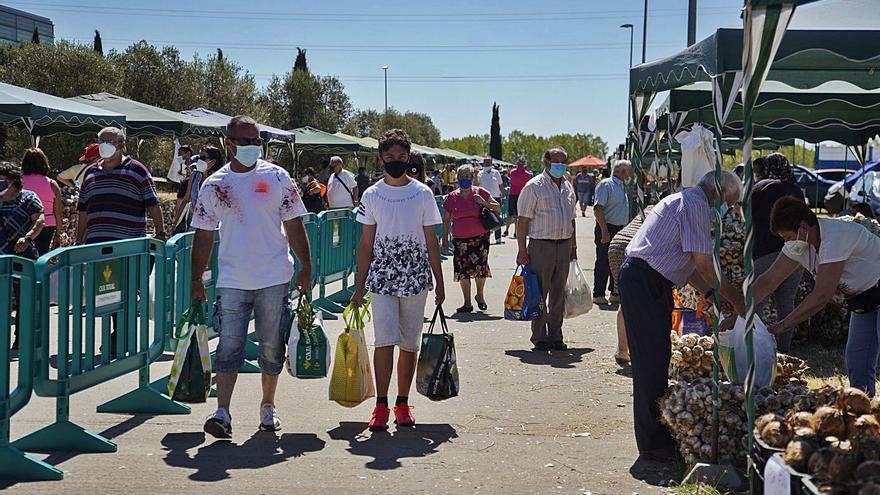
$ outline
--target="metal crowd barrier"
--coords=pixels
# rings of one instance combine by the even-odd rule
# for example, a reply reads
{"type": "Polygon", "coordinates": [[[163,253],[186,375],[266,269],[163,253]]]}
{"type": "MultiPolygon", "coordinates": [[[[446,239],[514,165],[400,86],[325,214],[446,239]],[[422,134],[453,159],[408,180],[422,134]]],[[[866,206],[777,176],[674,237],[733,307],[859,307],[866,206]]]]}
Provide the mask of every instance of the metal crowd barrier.
{"type": "Polygon", "coordinates": [[[50,252],[37,260],[36,267],[38,317],[34,321],[34,391],[41,397],[56,397],[56,422],[13,443],[16,448],[32,452],[115,452],[116,444],[69,421],[69,404],[71,395],[135,371],[139,373],[138,389],[96,407],[98,412],[162,414],[188,414],[190,409],[151,387],[149,381],[149,366],[161,356],[165,347],[165,317],[150,319],[151,309],[158,315],[165,315],[166,283],[149,284],[151,266],[156,271],[156,280],[167,281],[165,244],[154,239],[143,238],[115,242],[65,248],[50,252]],[[50,376],[50,313],[48,303],[50,274],[58,272],[57,350],[55,378],[50,376]],[[118,334],[114,343],[111,337],[112,326],[118,334]],[[49,264],[54,257],[58,264],[49,264]]]}
{"type": "Polygon", "coordinates": [[[63,472],[44,462],[29,456],[10,444],[10,421],[13,415],[22,409],[30,400],[33,390],[33,370],[34,350],[32,329],[36,313],[35,294],[36,279],[34,263],[30,260],[14,256],[1,256],[0,261],[0,479],[31,480],[59,480],[63,478],[63,472]],[[15,387],[11,389],[13,368],[10,350],[13,331],[16,321],[20,329],[18,363],[15,372],[15,387]],[[18,302],[16,317],[12,317],[14,297],[18,302]]]}
{"type": "Polygon", "coordinates": [[[350,209],[337,209],[324,211],[318,214],[318,243],[310,248],[318,252],[317,281],[320,296],[314,302],[314,306],[334,314],[341,314],[348,301],[351,297],[352,291],[349,287],[348,280],[354,265],[354,251],[351,247],[354,239],[354,220],[350,209]],[[337,281],[342,281],[342,290],[330,295],[326,294],[326,285],[337,281]]]}

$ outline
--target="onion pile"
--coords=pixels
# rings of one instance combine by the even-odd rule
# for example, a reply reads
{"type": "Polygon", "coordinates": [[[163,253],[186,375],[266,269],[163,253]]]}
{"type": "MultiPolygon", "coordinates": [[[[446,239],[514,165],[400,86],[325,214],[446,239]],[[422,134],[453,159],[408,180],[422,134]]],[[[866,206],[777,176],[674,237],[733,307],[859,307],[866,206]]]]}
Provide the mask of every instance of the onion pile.
{"type": "Polygon", "coordinates": [[[672,345],[672,354],[670,362],[670,378],[692,382],[702,378],[707,378],[711,377],[713,366],[713,339],[710,335],[701,337],[694,334],[687,334],[679,336],[673,331],[671,335],[672,345]]]}

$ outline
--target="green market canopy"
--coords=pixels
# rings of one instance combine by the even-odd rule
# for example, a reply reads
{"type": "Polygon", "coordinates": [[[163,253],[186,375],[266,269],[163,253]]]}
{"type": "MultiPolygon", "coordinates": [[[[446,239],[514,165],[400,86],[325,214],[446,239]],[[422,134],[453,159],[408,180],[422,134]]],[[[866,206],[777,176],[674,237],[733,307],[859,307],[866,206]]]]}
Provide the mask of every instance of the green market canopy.
{"type": "MultiPolygon", "coordinates": [[[[200,107],[195,109],[182,111],[182,114],[201,118],[213,121],[218,125],[225,127],[232,118],[232,116],[200,107]]],[[[271,141],[292,142],[295,136],[290,132],[270,126],[262,124],[258,124],[259,131],[261,136],[264,141],[271,141]]]]}
{"type": "Polygon", "coordinates": [[[306,126],[288,131],[295,136],[295,147],[298,152],[304,151],[327,154],[343,154],[363,152],[371,153],[373,150],[356,141],[334,134],[329,133],[309,126],[306,126]]]}
{"type": "MultiPolygon", "coordinates": [[[[752,113],[755,136],[781,141],[789,141],[794,138],[810,142],[829,140],[852,146],[862,145],[880,132],[880,89],[863,90],[847,82],[831,81],[811,89],[797,89],[780,82],[766,81],[763,86],[752,113]]],[[[667,99],[658,108],[657,129],[673,133],[685,126],[699,121],[710,127],[714,124],[713,110],[712,84],[708,82],[698,82],[679,88],[672,89],[667,99]]],[[[736,97],[724,129],[724,137],[742,137],[742,96],[740,92],[736,97]]]]}
{"type": "Polygon", "coordinates": [[[32,136],[43,136],[58,133],[83,134],[97,131],[106,126],[124,127],[126,122],[125,115],[112,111],[0,82],[0,122],[4,125],[23,125],[32,136]]]}
{"type": "Polygon", "coordinates": [[[69,98],[69,100],[90,105],[125,115],[126,119],[125,126],[129,135],[138,136],[155,136],[168,135],[179,137],[191,135],[198,136],[222,136],[225,126],[209,119],[185,114],[150,105],[121,97],[104,92],[95,94],[85,95],[69,98]]]}
{"type": "Polygon", "coordinates": [[[368,150],[369,153],[378,153],[378,140],[371,137],[359,137],[353,136],[340,132],[336,132],[334,135],[353,142],[360,144],[363,149],[368,150]]]}

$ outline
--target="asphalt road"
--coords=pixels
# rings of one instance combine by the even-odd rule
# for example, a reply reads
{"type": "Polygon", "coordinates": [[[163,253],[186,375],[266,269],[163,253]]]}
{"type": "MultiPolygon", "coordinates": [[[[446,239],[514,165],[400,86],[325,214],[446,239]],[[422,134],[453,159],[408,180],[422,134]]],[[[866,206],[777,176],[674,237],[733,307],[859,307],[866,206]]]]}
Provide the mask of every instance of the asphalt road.
{"type": "MultiPolygon", "coordinates": [[[[508,237],[504,245],[491,247],[492,278],[487,284],[488,311],[451,319],[450,328],[455,335],[461,381],[461,397],[434,403],[412,392],[411,399],[418,424],[415,428],[371,434],[366,428],[373,404],[369,401],[349,410],[328,400],[328,380],[299,380],[283,374],[276,399],[284,428],[277,434],[258,432],[259,378],[257,374],[240,375],[232,406],[235,433],[232,441],[217,441],[202,434],[202,423],[215,404],[195,405],[188,416],[132,416],[95,413],[95,406],[134,388],[137,376],[133,374],[72,396],[70,420],[118,443],[118,452],[106,454],[50,454],[47,459],[65,472],[64,481],[4,484],[12,493],[202,493],[208,490],[247,494],[276,493],[588,493],[599,494],[660,493],[676,473],[637,461],[631,418],[631,385],[628,371],[615,365],[614,308],[595,308],[588,314],[565,322],[564,333],[570,348],[567,352],[541,353],[531,352],[529,323],[504,321],[502,304],[514,267],[516,241],[508,237]]],[[[50,423],[54,414],[54,400],[36,398],[12,420],[13,440],[50,423]]],[[[577,218],[580,262],[591,282],[594,257],[593,218],[577,218]]],[[[444,262],[448,314],[462,302],[450,261],[444,262]]],[[[342,329],[341,320],[326,322],[327,333],[333,343],[342,329]]],[[[166,375],[171,361],[156,363],[150,368],[154,377],[166,375]]],[[[368,327],[367,340],[372,341],[372,329],[368,327]]]]}

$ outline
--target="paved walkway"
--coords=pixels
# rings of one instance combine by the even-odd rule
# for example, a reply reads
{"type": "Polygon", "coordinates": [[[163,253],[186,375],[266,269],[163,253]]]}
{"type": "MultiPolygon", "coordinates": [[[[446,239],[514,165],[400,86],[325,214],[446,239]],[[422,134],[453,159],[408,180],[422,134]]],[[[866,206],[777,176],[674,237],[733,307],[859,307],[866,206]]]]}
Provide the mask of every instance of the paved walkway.
{"type": "MultiPolygon", "coordinates": [[[[117,454],[50,455],[48,459],[66,472],[63,482],[11,484],[12,493],[203,493],[209,490],[250,494],[273,493],[585,493],[602,494],[659,493],[672,474],[635,463],[636,453],[631,426],[631,384],[627,372],[618,368],[613,359],[615,311],[595,307],[589,314],[566,322],[564,328],[570,351],[539,355],[530,351],[528,324],[502,320],[502,304],[514,266],[516,246],[512,238],[502,246],[492,246],[491,264],[494,277],[487,284],[488,311],[449,322],[456,339],[462,390],[460,398],[434,404],[413,391],[411,398],[418,425],[413,429],[371,435],[366,429],[373,402],[348,410],[328,400],[328,380],[300,381],[284,374],[279,385],[278,404],[284,427],[280,434],[258,433],[259,375],[240,375],[232,407],[235,433],[232,442],[217,441],[202,434],[202,421],[215,404],[196,405],[189,416],[128,416],[94,413],[96,405],[132,389],[137,378],[133,375],[75,395],[71,401],[71,420],[117,442],[117,454]]],[[[37,397],[13,421],[13,440],[52,421],[54,401],[37,397]]],[[[577,218],[580,261],[592,284],[593,248],[593,218],[577,218]]],[[[461,304],[461,293],[452,279],[451,260],[444,263],[448,313],[461,304]]],[[[340,320],[325,324],[332,343],[343,329],[340,320]]],[[[152,366],[153,377],[166,375],[171,363],[165,362],[152,366]]]]}

